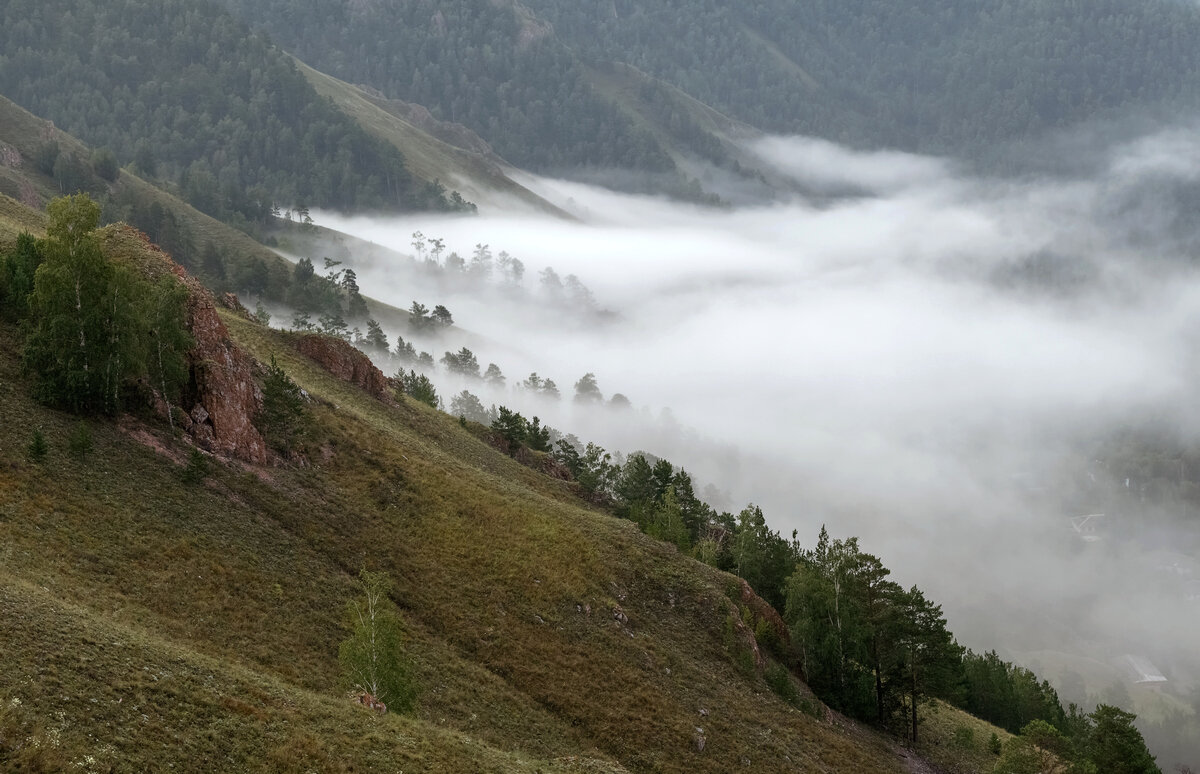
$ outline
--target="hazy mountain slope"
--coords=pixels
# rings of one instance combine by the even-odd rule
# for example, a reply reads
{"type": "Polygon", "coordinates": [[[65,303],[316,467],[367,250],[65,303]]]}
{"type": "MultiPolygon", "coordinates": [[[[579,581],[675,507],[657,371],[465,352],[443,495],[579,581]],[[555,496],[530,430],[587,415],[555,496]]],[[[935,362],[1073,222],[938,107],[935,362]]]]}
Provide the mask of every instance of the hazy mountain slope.
{"type": "Polygon", "coordinates": [[[1026,136],[1089,118],[1101,111],[1129,110],[1170,103],[1176,108],[1195,107],[1200,96],[1200,11],[1186,3],[1117,0],[1083,3],[1025,0],[999,6],[981,1],[927,0],[899,5],[878,0],[828,0],[732,2],[725,0],[681,0],[667,4],[628,0],[584,4],[547,0],[528,0],[527,7],[553,25],[557,35],[588,59],[620,59],[681,88],[697,98],[765,130],[804,133],[874,145],[979,151],[990,141],[1026,136]]]}
{"type": "Polygon", "coordinates": [[[641,534],[634,524],[582,508],[566,484],[536,473],[485,445],[455,420],[411,401],[393,408],[336,379],[293,349],[295,338],[225,314],[232,337],[261,359],[273,355],[314,396],[308,464],[256,468],[217,462],[204,484],[185,484],[178,473],[188,449],[158,420],[96,421],[92,452],[75,457],[66,450],[77,419],[33,404],[18,365],[17,330],[0,327],[0,410],[7,419],[0,430],[0,601],[0,650],[11,656],[0,678],[4,753],[34,737],[75,761],[89,755],[115,768],[302,770],[375,767],[446,771],[588,770],[726,771],[746,765],[770,771],[903,771],[905,758],[889,741],[848,723],[815,718],[780,701],[747,660],[748,633],[740,628],[739,583],[641,534]],[[354,573],[364,564],[391,572],[422,691],[416,718],[374,717],[342,697],[335,658],[354,573]],[[28,462],[23,451],[35,427],[43,431],[51,449],[44,464],[28,462]]]}
{"type": "Polygon", "coordinates": [[[395,0],[350,4],[321,0],[299,7],[285,0],[256,1],[222,0],[237,15],[271,35],[281,46],[316,68],[348,82],[370,84],[389,97],[425,105],[440,119],[464,124],[485,138],[504,159],[518,166],[543,171],[568,168],[615,167],[659,173],[672,173],[671,161],[655,143],[609,106],[587,83],[578,61],[546,25],[514,5],[483,0],[456,0],[450,3],[406,2],[395,0]]]}
{"type": "MultiPolygon", "coordinates": [[[[568,217],[564,212],[507,176],[504,161],[495,156],[477,136],[459,125],[446,126],[444,134],[449,134],[458,128],[458,142],[468,147],[457,146],[449,137],[444,141],[409,120],[405,115],[420,114],[424,108],[390,100],[334,78],[297,61],[298,68],[321,95],[330,98],[344,112],[372,134],[399,149],[405,156],[409,169],[422,180],[441,180],[473,203],[485,205],[491,202],[503,202],[509,206],[518,203],[540,212],[550,212],[568,217]]],[[[430,117],[426,123],[432,124],[436,121],[430,117]]]]}
{"type": "Polygon", "coordinates": [[[272,204],[397,209],[452,206],[435,186],[410,174],[399,151],[371,136],[314,91],[287,56],[211,2],[54,0],[50,2],[20,0],[4,4],[0,17],[0,93],[95,146],[110,147],[120,164],[134,162],[143,173],[177,183],[188,202],[221,219],[260,221],[269,215],[272,204]]]}
{"type": "Polygon", "coordinates": [[[1200,10],[1186,3],[1113,0],[1082,4],[1059,0],[1021,0],[998,7],[981,1],[925,0],[900,6],[882,1],[678,0],[669,3],[620,0],[592,3],[533,0],[519,3],[460,0],[438,3],[371,2],[348,5],[321,0],[302,10],[282,1],[223,0],[227,6],[308,62],[345,80],[370,84],[389,96],[425,104],[439,117],[464,123],[489,141],[507,160],[539,171],[606,166],[669,172],[661,142],[654,153],[635,151],[655,146],[588,88],[583,65],[629,64],[736,118],[767,131],[811,134],[858,144],[941,150],[980,155],[997,141],[1023,137],[1094,117],[1169,106],[1176,110],[1200,104],[1200,10]]]}

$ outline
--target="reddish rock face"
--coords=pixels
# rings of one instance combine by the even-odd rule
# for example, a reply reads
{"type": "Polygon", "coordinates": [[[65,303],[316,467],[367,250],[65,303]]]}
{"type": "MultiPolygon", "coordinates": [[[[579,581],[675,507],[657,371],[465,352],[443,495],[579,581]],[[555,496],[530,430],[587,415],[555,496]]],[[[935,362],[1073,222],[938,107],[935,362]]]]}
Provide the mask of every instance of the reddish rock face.
{"type": "Polygon", "coordinates": [[[176,265],[172,265],[172,271],[188,287],[187,324],[195,343],[187,355],[189,370],[188,401],[190,417],[194,423],[190,431],[197,443],[210,451],[258,464],[266,463],[268,456],[266,443],[252,422],[262,406],[261,391],[254,378],[256,361],[235,344],[217,313],[213,297],[201,284],[176,265]]]}
{"type": "Polygon", "coordinates": [[[315,361],[323,368],[339,379],[358,386],[377,399],[389,403],[393,402],[388,380],[366,355],[344,340],[329,336],[310,334],[301,338],[297,347],[298,351],[315,361]]]}

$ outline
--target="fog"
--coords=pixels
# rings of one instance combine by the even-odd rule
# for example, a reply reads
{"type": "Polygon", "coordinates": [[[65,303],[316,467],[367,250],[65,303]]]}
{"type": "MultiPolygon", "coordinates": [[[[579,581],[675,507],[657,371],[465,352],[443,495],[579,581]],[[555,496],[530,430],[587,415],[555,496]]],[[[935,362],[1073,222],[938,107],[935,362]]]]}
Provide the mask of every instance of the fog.
{"type": "MultiPolygon", "coordinates": [[[[1179,496],[1200,479],[1188,462],[1165,475],[1113,440],[1139,434],[1185,458],[1200,436],[1195,390],[1200,342],[1200,245],[1190,217],[1200,173],[1200,134],[1183,126],[1102,149],[1100,172],[1084,177],[983,178],[965,173],[955,161],[900,153],[862,153],[808,138],[769,137],[750,150],[813,195],[756,207],[706,208],[528,176],[520,182],[579,218],[574,222],[497,207],[469,219],[421,215],[391,221],[313,212],[318,223],[408,256],[417,230],[467,257],[479,242],[525,262],[524,289],[486,290],[448,282],[384,252],[351,254],[364,294],[407,308],[413,299],[446,304],[469,337],[427,343],[435,358],[467,341],[482,365],[498,363],[510,386],[500,392],[433,374],[445,399],[465,386],[490,403],[509,405],[616,452],[644,450],[667,458],[728,495],[727,509],[760,503],[772,527],[811,546],[823,522],[834,536],[855,535],[906,584],[918,584],[943,605],[959,642],[1027,664],[1056,683],[1066,700],[1094,700],[1125,688],[1147,724],[1177,709],[1196,727],[1189,694],[1200,685],[1200,602],[1188,597],[1200,577],[1200,515],[1179,496]],[[544,267],[579,276],[606,314],[546,302],[536,288],[544,267]],[[572,383],[592,371],[606,397],[617,391],[632,399],[634,411],[582,410],[570,401],[572,383]],[[1126,652],[1148,657],[1170,680],[1162,694],[1134,685],[1113,661],[1126,652]],[[555,379],[565,399],[543,403],[512,386],[532,371],[555,379]],[[1095,541],[1083,542],[1069,518],[1104,512],[1095,541]]],[[[1153,740],[1166,767],[1181,760],[1180,743],[1153,740]]]]}

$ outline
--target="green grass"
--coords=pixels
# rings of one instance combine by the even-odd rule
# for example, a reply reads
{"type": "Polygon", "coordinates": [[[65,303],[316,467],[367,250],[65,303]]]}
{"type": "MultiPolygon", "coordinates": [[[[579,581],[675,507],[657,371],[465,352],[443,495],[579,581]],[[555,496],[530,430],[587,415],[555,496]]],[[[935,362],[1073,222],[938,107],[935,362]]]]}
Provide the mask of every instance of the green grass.
{"type": "MultiPolygon", "coordinates": [[[[305,462],[255,468],[216,460],[201,483],[184,480],[190,447],[149,414],[90,420],[92,447],[85,455],[70,452],[79,419],[35,405],[20,370],[17,328],[0,325],[0,560],[0,707],[0,769],[19,744],[27,754],[34,740],[80,770],[393,771],[905,771],[904,757],[894,741],[851,722],[827,719],[801,685],[799,708],[780,698],[725,634],[726,621],[739,612],[728,596],[731,579],[642,534],[634,524],[582,506],[571,486],[542,475],[496,451],[453,418],[410,400],[389,406],[336,379],[293,349],[294,336],[224,313],[231,337],[262,361],[273,355],[292,378],[319,400],[307,405],[313,429],[304,442],[305,462]],[[363,565],[390,573],[421,695],[413,717],[374,716],[347,701],[335,659],[356,574],[363,565]],[[46,461],[33,465],[24,451],[35,428],[48,440],[46,461]],[[707,740],[703,753],[694,744],[697,726],[707,740]]],[[[152,260],[144,243],[114,229],[104,244],[125,260],[152,260]]]]}

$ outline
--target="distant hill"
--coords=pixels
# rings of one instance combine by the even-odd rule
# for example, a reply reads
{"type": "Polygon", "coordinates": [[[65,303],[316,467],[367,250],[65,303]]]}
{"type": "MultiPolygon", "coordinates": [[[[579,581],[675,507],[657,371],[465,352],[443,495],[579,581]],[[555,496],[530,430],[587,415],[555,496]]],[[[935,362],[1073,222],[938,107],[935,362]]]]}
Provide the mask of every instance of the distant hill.
{"type": "MultiPolygon", "coordinates": [[[[168,183],[197,208],[222,220],[255,223],[269,218],[273,205],[388,210],[461,208],[440,185],[413,175],[399,150],[367,132],[315,91],[287,56],[211,2],[162,1],[20,0],[4,4],[0,17],[0,93],[93,146],[111,151],[118,165],[132,164],[142,175],[168,183]]],[[[59,163],[49,138],[43,138],[46,145],[38,161],[47,173],[57,174],[64,191],[71,183],[69,165],[59,163]]]]}
{"type": "Polygon", "coordinates": [[[1200,10],[1194,4],[1132,0],[1018,0],[998,6],[978,0],[925,0],[899,5],[881,0],[760,0],[750,3],[727,0],[605,0],[601,2],[452,0],[435,5],[384,0],[353,4],[316,0],[300,9],[286,0],[222,0],[225,6],[313,66],[350,82],[370,84],[389,97],[425,104],[435,116],[468,125],[512,163],[546,173],[602,167],[670,173],[675,149],[705,157],[703,146],[668,140],[621,110],[602,74],[611,64],[626,64],[762,131],[810,134],[853,144],[982,155],[995,143],[1024,138],[1091,118],[1151,109],[1186,109],[1200,106],[1200,10]]]}

